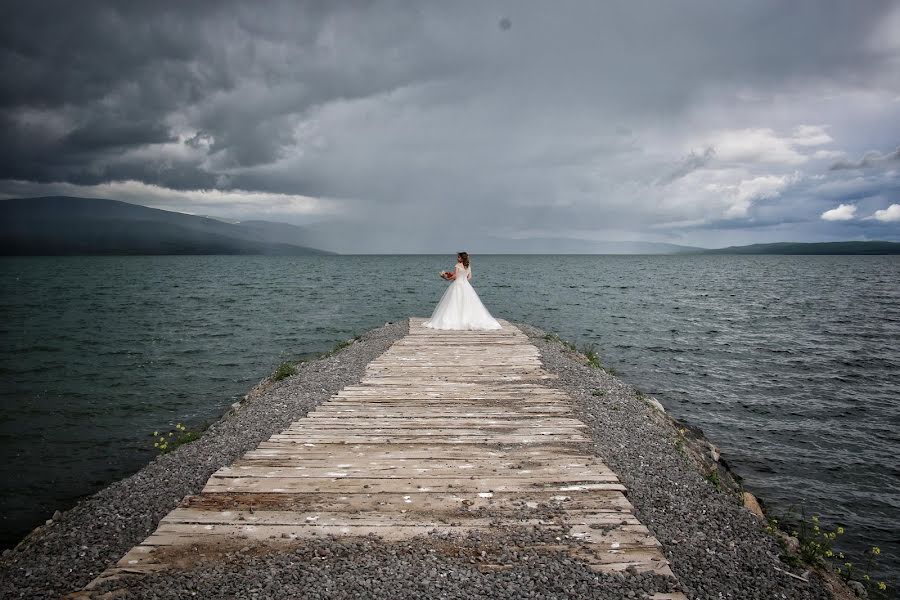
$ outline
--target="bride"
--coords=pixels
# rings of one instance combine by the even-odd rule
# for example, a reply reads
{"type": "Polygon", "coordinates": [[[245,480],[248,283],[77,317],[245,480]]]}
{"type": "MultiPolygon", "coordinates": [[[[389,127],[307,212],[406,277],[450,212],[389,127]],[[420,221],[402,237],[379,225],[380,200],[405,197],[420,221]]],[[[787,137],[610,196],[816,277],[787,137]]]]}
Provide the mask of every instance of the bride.
{"type": "Polygon", "coordinates": [[[445,330],[492,330],[501,329],[501,325],[486,309],[469,281],[472,276],[469,257],[465,251],[457,254],[457,262],[453,272],[441,272],[442,278],[452,281],[436,307],[430,319],[422,324],[426,327],[445,330]]]}

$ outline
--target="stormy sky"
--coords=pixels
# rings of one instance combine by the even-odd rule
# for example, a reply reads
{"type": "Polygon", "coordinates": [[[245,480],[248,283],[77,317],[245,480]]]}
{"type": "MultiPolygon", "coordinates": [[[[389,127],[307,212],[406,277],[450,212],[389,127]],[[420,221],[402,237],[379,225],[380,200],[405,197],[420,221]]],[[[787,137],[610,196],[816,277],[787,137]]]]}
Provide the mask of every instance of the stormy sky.
{"type": "Polygon", "coordinates": [[[0,51],[0,198],[59,194],[112,198],[160,208],[237,220],[263,219],[310,225],[334,236],[330,249],[353,252],[488,252],[509,247],[551,250],[560,240],[605,241],[637,240],[708,246],[794,240],[900,239],[900,3],[879,1],[613,2],[217,2],[5,2],[0,51]]]}

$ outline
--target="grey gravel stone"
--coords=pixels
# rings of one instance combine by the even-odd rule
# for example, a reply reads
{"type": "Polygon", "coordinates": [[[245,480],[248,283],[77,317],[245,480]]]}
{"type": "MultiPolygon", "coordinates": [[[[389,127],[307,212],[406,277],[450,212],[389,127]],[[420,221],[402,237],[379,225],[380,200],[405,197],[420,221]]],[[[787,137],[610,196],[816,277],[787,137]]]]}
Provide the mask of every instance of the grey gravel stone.
{"type": "Polygon", "coordinates": [[[672,578],[648,574],[629,576],[594,573],[583,563],[569,559],[564,553],[539,552],[527,546],[535,541],[532,532],[511,528],[492,536],[489,542],[474,534],[462,538],[436,535],[390,544],[375,538],[332,538],[307,542],[289,550],[270,550],[251,556],[225,555],[222,560],[206,562],[188,571],[167,572],[106,584],[98,591],[113,591],[126,583],[127,598],[182,598],[194,591],[207,598],[270,598],[387,599],[434,598],[456,599],[479,598],[503,599],[538,598],[558,599],[583,598],[599,599],[646,598],[650,593],[674,591],[672,578]],[[497,566],[497,559],[509,548],[516,548],[520,559],[497,566]],[[256,597],[252,592],[253,587],[265,589],[256,597]]]}

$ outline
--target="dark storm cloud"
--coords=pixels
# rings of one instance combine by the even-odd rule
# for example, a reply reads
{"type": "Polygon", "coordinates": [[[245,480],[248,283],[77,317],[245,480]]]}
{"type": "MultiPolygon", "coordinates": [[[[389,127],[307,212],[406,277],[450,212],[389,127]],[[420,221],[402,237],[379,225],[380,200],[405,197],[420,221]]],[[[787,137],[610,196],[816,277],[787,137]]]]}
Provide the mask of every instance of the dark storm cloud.
{"type": "Polygon", "coordinates": [[[157,121],[149,120],[134,120],[126,119],[118,121],[95,117],[94,121],[85,122],[66,134],[61,141],[62,150],[70,149],[74,151],[90,152],[94,150],[110,149],[176,141],[167,128],[157,121]]]}
{"type": "MultiPolygon", "coordinates": [[[[310,107],[330,99],[368,96],[418,78],[415,64],[375,70],[379,54],[334,64],[316,48],[325,22],[346,16],[365,21],[365,10],[355,17],[352,3],[322,13],[317,4],[266,3],[264,7],[245,3],[60,3],[51,7],[44,3],[26,5],[0,27],[6,46],[0,54],[0,75],[5,83],[0,100],[7,140],[15,146],[5,151],[4,177],[86,182],[98,179],[82,173],[91,166],[111,176],[122,168],[104,166],[110,153],[174,140],[180,124],[194,136],[200,128],[213,140],[210,152],[221,152],[220,163],[229,166],[249,166],[272,162],[293,139],[289,119],[310,107]],[[36,164],[48,163],[47,173],[36,172],[36,164]],[[27,161],[15,160],[15,155],[29,157],[27,161]]],[[[183,172],[195,161],[187,157],[179,167],[171,166],[172,158],[157,162],[141,157],[130,170],[139,174],[142,162],[149,178],[160,180],[160,171],[172,168],[174,188],[184,183],[183,172]]],[[[194,186],[205,185],[209,178],[198,169],[194,186]]],[[[386,42],[390,31],[375,31],[374,38],[386,42]]]]}
{"type": "MultiPolygon", "coordinates": [[[[23,2],[0,25],[0,176],[7,191],[91,188],[117,182],[156,186],[183,210],[192,210],[190,192],[207,189],[244,194],[257,192],[336,199],[344,208],[346,238],[360,245],[355,250],[418,250],[454,235],[440,230],[447,220],[466,213],[468,231],[483,234],[603,237],[680,236],[682,231],[757,226],[766,219],[816,219],[821,208],[803,192],[827,185],[844,197],[884,203],[895,179],[856,180],[840,172],[894,161],[895,155],[866,155],[859,161],[834,162],[837,155],[860,156],[866,149],[892,147],[900,133],[898,68],[900,13],[892,2],[578,3],[260,2],[89,2],[23,2]]],[[[246,217],[266,217],[268,207],[260,205],[246,217]]],[[[223,214],[230,211],[228,196],[218,196],[223,214]]]]}

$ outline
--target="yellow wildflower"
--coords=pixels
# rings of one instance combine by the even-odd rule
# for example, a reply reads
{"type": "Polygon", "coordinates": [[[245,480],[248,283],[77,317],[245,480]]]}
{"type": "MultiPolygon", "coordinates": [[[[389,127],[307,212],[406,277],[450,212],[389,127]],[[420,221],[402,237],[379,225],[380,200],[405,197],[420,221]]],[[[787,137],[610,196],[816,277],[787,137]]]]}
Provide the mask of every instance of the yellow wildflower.
{"type": "Polygon", "coordinates": [[[879,581],[878,584],[878,589],[883,591],[886,590],[886,586],[885,582],[881,581],[879,581]]]}
{"type": "Polygon", "coordinates": [[[837,530],[837,534],[839,535],[843,535],[844,533],[844,528],[842,527],[838,527],[837,530]]]}
{"type": "Polygon", "coordinates": [[[879,547],[872,547],[872,551],[871,549],[873,555],[879,555],[880,553],[881,552],[879,547]]]}

